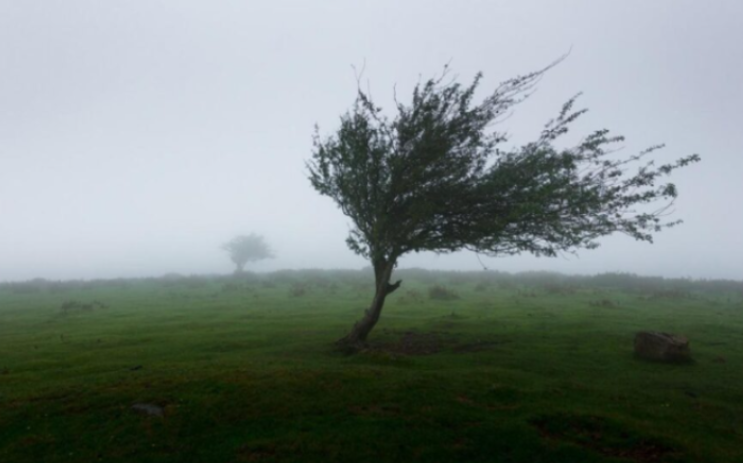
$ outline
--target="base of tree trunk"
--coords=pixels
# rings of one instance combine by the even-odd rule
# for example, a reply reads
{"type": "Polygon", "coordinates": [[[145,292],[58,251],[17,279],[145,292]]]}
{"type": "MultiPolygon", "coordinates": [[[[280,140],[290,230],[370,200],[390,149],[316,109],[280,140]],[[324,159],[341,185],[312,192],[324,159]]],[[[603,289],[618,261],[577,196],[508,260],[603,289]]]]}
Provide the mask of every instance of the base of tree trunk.
{"type": "Polygon", "coordinates": [[[378,321],[385,301],[386,296],[398,289],[402,281],[400,280],[393,284],[389,284],[391,272],[395,265],[395,261],[378,263],[374,263],[375,271],[376,293],[369,309],[366,310],[362,319],[355,323],[353,327],[347,335],[335,342],[336,349],[347,354],[355,354],[368,348],[366,341],[367,337],[378,321]]]}
{"type": "Polygon", "coordinates": [[[338,351],[345,354],[353,354],[358,353],[366,349],[368,346],[366,342],[359,339],[356,339],[349,336],[345,336],[341,338],[334,342],[333,347],[338,351]]]}

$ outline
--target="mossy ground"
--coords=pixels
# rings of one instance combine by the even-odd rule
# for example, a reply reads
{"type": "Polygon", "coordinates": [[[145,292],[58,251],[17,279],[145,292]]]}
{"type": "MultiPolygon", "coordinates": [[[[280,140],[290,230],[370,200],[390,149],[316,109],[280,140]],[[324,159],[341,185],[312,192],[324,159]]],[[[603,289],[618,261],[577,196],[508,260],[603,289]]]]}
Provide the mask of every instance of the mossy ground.
{"type": "Polygon", "coordinates": [[[298,272],[239,278],[184,278],[0,287],[0,462],[133,462],[351,461],[584,462],[623,461],[695,462],[743,462],[743,302],[740,294],[608,289],[593,287],[486,282],[476,275],[451,278],[445,274],[427,274],[425,279],[408,278],[388,302],[367,352],[344,356],[331,348],[359,316],[371,297],[371,283],[339,272],[298,272]],[[634,332],[647,329],[674,332],[690,337],[694,362],[685,366],[640,362],[631,355],[634,332]],[[146,416],[131,409],[136,402],[163,406],[164,417],[146,416]],[[446,300],[430,299],[428,289],[436,284],[446,286],[460,297],[446,300]]]}

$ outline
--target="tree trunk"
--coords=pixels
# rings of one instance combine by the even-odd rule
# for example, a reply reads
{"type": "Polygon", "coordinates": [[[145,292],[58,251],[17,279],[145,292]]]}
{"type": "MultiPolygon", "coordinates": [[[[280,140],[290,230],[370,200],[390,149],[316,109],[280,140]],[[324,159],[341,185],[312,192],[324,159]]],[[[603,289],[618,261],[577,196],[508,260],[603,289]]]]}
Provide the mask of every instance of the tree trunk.
{"type": "Polygon", "coordinates": [[[380,261],[374,263],[376,289],[375,295],[369,308],[365,312],[365,316],[354,325],[349,334],[337,341],[336,345],[345,350],[353,351],[361,349],[366,346],[366,339],[378,321],[387,296],[400,286],[401,280],[393,284],[389,284],[392,272],[395,265],[395,261],[380,261]]]}

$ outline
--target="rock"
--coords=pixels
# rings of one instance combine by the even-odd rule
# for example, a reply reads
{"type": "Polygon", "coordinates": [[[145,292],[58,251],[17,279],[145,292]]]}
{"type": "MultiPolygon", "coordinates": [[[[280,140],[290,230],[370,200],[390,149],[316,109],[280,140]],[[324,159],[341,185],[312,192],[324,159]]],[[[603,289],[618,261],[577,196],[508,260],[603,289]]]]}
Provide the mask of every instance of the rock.
{"type": "Polygon", "coordinates": [[[645,359],[663,362],[673,362],[675,363],[691,361],[691,357],[689,345],[689,340],[685,337],[667,333],[659,332],[638,332],[635,337],[634,344],[635,355],[645,359]]]}
{"type": "Polygon", "coordinates": [[[137,403],[131,406],[134,411],[151,416],[164,417],[164,409],[158,405],[142,403],[137,403]]]}

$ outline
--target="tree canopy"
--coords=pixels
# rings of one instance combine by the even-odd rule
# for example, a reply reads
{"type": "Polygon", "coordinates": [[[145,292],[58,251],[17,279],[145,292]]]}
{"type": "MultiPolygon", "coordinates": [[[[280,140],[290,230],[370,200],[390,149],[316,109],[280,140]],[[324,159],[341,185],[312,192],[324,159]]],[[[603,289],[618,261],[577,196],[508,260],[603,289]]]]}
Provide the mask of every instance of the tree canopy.
{"type": "Polygon", "coordinates": [[[232,261],[236,266],[236,272],[243,272],[245,265],[249,262],[257,261],[269,258],[273,258],[274,254],[264,240],[263,236],[253,233],[249,235],[243,235],[237,236],[222,246],[222,249],[228,252],[232,261]]]}
{"type": "MultiPolygon", "coordinates": [[[[614,147],[625,139],[602,128],[589,134],[572,147],[556,146],[574,122],[587,111],[575,108],[577,96],[567,100],[555,118],[547,123],[536,140],[518,147],[505,147],[508,135],[492,128],[526,98],[548,68],[505,81],[478,103],[473,99],[483,76],[479,73],[468,86],[449,79],[448,72],[415,86],[410,104],[395,101],[396,115],[390,120],[368,94],[359,88],[353,108],[342,116],[336,133],[323,139],[316,127],[313,153],[308,165],[310,182],[319,193],[331,197],[354,224],[346,241],[352,250],[370,259],[377,275],[377,291],[385,291],[393,268],[401,255],[420,251],[451,252],[464,249],[495,256],[525,252],[549,256],[582,248],[596,248],[600,237],[619,232],[641,241],[652,241],[653,233],[681,222],[664,219],[678,192],[674,184],[663,181],[675,170],[700,159],[696,154],[657,167],[648,157],[663,146],[658,145],[624,158],[617,156],[614,147]]],[[[352,337],[354,342],[365,339],[367,333],[352,337]]]]}

